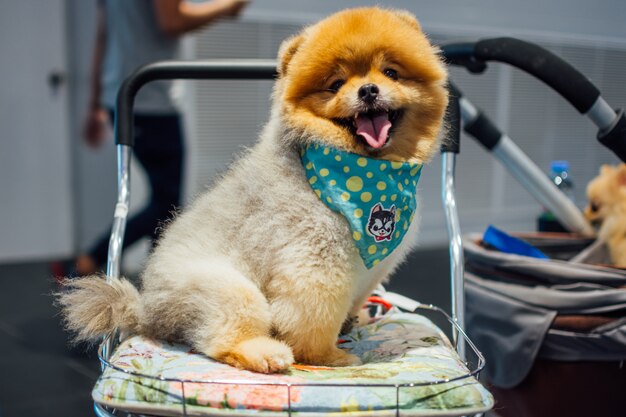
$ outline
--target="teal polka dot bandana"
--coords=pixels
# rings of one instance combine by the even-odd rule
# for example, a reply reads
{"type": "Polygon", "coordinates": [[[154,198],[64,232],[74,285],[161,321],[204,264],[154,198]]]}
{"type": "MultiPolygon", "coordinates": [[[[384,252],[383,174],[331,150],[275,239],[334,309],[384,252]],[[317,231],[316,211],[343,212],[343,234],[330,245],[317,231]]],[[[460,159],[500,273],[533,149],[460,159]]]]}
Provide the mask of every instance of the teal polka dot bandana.
{"type": "Polygon", "coordinates": [[[401,242],[408,230],[416,209],[416,189],[422,168],[421,164],[398,162],[370,158],[317,144],[309,144],[301,150],[301,159],[309,182],[315,193],[330,209],[343,215],[349,223],[355,245],[367,269],[372,268],[392,252],[401,242]]]}

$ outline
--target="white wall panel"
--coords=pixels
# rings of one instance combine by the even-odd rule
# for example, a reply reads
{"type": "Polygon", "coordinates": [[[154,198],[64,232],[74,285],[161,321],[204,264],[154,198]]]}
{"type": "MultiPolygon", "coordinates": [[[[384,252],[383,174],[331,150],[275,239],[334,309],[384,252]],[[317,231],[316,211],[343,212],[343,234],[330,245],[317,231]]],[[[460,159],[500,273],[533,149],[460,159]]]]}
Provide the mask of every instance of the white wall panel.
{"type": "Polygon", "coordinates": [[[68,90],[65,84],[54,90],[49,87],[48,78],[54,71],[66,77],[65,18],[64,2],[60,0],[42,2],[27,0],[15,2],[0,2],[0,140],[0,262],[6,262],[69,255],[73,248],[71,169],[68,134],[67,101],[68,90]]]}

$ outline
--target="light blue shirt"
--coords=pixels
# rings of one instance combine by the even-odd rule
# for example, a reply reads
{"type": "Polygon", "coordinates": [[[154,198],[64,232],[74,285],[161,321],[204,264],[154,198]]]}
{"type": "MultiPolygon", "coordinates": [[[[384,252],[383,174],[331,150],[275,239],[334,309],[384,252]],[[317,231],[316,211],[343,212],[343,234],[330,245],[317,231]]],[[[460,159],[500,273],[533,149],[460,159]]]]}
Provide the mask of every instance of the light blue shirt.
{"type": "MultiPolygon", "coordinates": [[[[155,61],[176,59],[178,49],[178,40],[162,32],[158,25],[151,0],[103,0],[106,17],[106,42],[101,83],[102,83],[102,105],[108,108],[114,109],[119,87],[126,77],[132,73],[138,67],[155,61]]],[[[159,81],[149,83],[140,90],[135,101],[135,110],[140,113],[171,113],[177,111],[170,96],[171,81],[159,81]]]]}

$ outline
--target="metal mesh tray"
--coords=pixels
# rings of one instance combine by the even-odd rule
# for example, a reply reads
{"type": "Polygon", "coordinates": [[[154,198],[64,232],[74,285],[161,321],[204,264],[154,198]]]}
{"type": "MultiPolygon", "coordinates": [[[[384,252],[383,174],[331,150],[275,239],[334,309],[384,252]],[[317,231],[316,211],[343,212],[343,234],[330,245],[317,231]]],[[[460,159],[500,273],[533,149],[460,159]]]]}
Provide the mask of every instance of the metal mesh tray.
{"type": "MultiPolygon", "coordinates": [[[[401,400],[404,394],[422,387],[432,387],[437,392],[436,386],[440,386],[442,392],[446,390],[443,384],[458,384],[465,380],[472,383],[477,378],[485,363],[482,355],[460,327],[446,312],[436,306],[420,304],[414,312],[426,317],[440,327],[449,324],[459,352],[466,357],[463,361],[467,372],[453,377],[442,377],[427,381],[395,382],[387,383],[378,381],[370,383],[359,380],[355,382],[306,382],[302,383],[282,382],[255,381],[232,378],[199,379],[189,378],[172,378],[159,375],[152,375],[123,368],[114,363],[103,354],[108,346],[116,346],[120,343],[118,334],[110,334],[101,345],[98,354],[104,372],[108,369],[123,373],[129,378],[140,378],[155,383],[168,383],[167,386],[177,386],[176,392],[165,393],[170,399],[175,398],[179,406],[175,411],[171,404],[159,411],[157,406],[149,409],[150,415],[209,415],[206,411],[199,410],[189,396],[190,387],[206,386],[235,387],[248,386],[261,387],[284,392],[283,408],[272,411],[244,410],[246,409],[227,410],[210,408],[210,415],[241,415],[250,414],[268,416],[290,416],[296,413],[311,416],[331,415],[327,412],[294,410],[292,402],[293,391],[305,388],[328,392],[337,389],[349,389],[358,394],[362,389],[362,394],[372,393],[389,396],[395,394],[395,407],[366,411],[357,411],[349,406],[345,406],[345,411],[349,411],[349,415],[386,416],[392,415],[401,416],[462,415],[485,411],[490,405],[473,410],[466,407],[459,415],[453,409],[439,410],[411,409],[401,400]]],[[[118,404],[118,410],[95,402],[95,413],[100,416],[143,415],[144,408],[130,404],[118,404]]],[[[339,414],[332,411],[333,416],[339,414]]]]}

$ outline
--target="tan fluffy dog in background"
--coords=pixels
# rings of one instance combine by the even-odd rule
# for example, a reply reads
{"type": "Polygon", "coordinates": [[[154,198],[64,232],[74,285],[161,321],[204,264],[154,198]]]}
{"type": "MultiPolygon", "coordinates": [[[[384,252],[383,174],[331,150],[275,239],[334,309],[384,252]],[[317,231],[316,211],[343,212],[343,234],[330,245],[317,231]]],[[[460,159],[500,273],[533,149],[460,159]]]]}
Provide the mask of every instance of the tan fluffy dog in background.
{"type": "MultiPolygon", "coordinates": [[[[285,41],[279,50],[279,76],[275,85],[271,118],[255,146],[248,150],[210,189],[167,226],[141,275],[141,294],[126,280],[113,279],[110,286],[100,276],[69,280],[67,291],[59,297],[68,329],[75,331],[79,340],[95,340],[116,328],[160,339],[183,341],[212,358],[242,368],[259,372],[281,372],[295,361],[318,365],[343,366],[360,363],[358,358],[336,347],[337,336],[346,317],[357,313],[373,289],[387,278],[411,248],[412,240],[407,237],[389,257],[368,271],[357,253],[346,220],[323,204],[308,184],[298,152],[303,144],[318,143],[371,157],[420,163],[428,162],[439,148],[439,138],[447,102],[446,71],[436,49],[428,41],[414,17],[409,12],[371,8],[340,11],[285,41]],[[356,134],[356,117],[382,117],[393,125],[389,133],[371,142],[356,134]],[[377,94],[367,103],[358,95],[364,85],[377,94]]],[[[411,224],[408,236],[416,236],[417,219],[411,224]]]]}
{"type": "Polygon", "coordinates": [[[586,218],[592,222],[600,225],[598,238],[607,244],[612,262],[616,266],[626,267],[626,164],[621,164],[617,166],[603,165],[600,170],[600,174],[587,185],[587,193],[589,204],[584,211],[586,218]]]}

